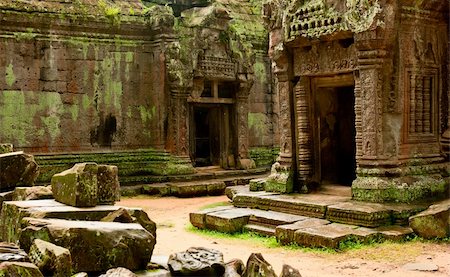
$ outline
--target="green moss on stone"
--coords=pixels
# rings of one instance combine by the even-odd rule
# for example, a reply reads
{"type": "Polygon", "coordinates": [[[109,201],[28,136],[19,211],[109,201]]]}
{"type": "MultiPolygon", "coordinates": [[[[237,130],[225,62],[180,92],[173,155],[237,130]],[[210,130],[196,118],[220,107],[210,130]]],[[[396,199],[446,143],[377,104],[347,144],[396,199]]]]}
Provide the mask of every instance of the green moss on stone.
{"type": "Polygon", "coordinates": [[[16,79],[13,68],[13,64],[10,63],[6,68],[5,71],[5,78],[6,84],[10,87],[15,83],[16,79]]]}

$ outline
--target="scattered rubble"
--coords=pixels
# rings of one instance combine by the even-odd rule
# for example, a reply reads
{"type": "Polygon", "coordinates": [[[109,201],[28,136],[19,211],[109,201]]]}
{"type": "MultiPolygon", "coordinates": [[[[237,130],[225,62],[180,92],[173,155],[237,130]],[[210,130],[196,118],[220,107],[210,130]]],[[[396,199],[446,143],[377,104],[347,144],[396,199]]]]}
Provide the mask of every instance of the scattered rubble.
{"type": "Polygon", "coordinates": [[[168,265],[170,270],[172,274],[176,275],[193,276],[222,276],[225,271],[225,265],[223,259],[223,254],[217,250],[204,248],[200,247],[192,247],[183,252],[175,253],[169,256],[168,265]]]}

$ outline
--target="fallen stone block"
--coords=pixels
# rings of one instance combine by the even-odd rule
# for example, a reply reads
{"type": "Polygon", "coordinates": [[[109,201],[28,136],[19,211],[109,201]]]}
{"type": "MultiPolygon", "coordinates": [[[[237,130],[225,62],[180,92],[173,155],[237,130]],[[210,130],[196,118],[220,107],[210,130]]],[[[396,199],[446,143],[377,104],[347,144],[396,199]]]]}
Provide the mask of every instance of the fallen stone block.
{"type": "Polygon", "coordinates": [[[67,205],[78,207],[91,207],[97,205],[98,193],[97,175],[98,169],[98,165],[94,163],[79,163],[81,164],[76,164],[70,169],[54,175],[51,180],[53,195],[56,200],[67,205]]]}
{"type": "Polygon", "coordinates": [[[351,228],[346,228],[338,225],[332,224],[327,224],[329,225],[324,225],[310,228],[306,228],[295,231],[294,236],[294,242],[300,245],[310,247],[338,248],[341,241],[348,239],[352,234],[351,228]]]}
{"type": "Polygon", "coordinates": [[[44,277],[42,273],[39,270],[37,266],[32,263],[28,262],[3,262],[1,263],[0,264],[0,276],[11,277],[17,277],[27,276],[34,277],[44,277]]]}
{"type": "Polygon", "coordinates": [[[44,238],[52,243],[56,243],[60,246],[69,250],[72,257],[72,266],[75,272],[98,272],[105,271],[111,268],[120,267],[124,267],[133,270],[145,269],[147,264],[150,260],[156,241],[154,237],[139,224],[129,223],[102,222],[80,221],[74,221],[54,219],[45,219],[23,218],[23,228],[20,238],[20,245],[26,250],[28,250],[35,238],[44,238]]]}
{"type": "Polygon", "coordinates": [[[97,177],[98,191],[98,199],[97,204],[114,204],[115,202],[120,200],[120,185],[118,175],[118,170],[117,166],[109,165],[98,165],[97,177]]]}
{"type": "Polygon", "coordinates": [[[142,191],[144,194],[153,195],[167,196],[171,195],[171,187],[167,184],[150,184],[146,185],[143,185],[142,187],[142,191]]]}
{"type": "Polygon", "coordinates": [[[11,243],[1,242],[0,243],[0,263],[3,262],[29,262],[29,259],[27,253],[16,245],[11,243]]]}
{"type": "Polygon", "coordinates": [[[45,276],[49,276],[62,277],[70,276],[72,272],[72,265],[71,254],[69,250],[65,248],[56,245],[39,239],[35,239],[32,244],[29,251],[29,255],[31,262],[33,262],[45,276]]]}
{"type": "Polygon", "coordinates": [[[223,259],[223,254],[215,249],[211,249],[200,247],[192,247],[183,252],[175,253],[169,256],[168,265],[171,273],[175,275],[202,276],[223,276],[225,271],[225,267],[223,259]]]}
{"type": "Polygon", "coordinates": [[[427,239],[436,238],[444,238],[450,236],[450,224],[449,220],[450,214],[450,200],[446,200],[439,203],[435,204],[431,206],[426,210],[420,213],[409,218],[409,225],[417,235],[427,239]]]}
{"type": "Polygon", "coordinates": [[[34,156],[23,153],[23,151],[15,152],[0,154],[0,192],[11,190],[18,186],[32,186],[39,174],[39,168],[37,164],[34,159],[34,156]]]}
{"type": "Polygon", "coordinates": [[[117,268],[109,269],[106,273],[99,276],[100,277],[137,277],[137,275],[128,269],[126,268],[121,267],[117,268]]]}
{"type": "Polygon", "coordinates": [[[51,186],[35,186],[31,187],[16,187],[13,192],[12,199],[10,200],[15,201],[24,201],[31,200],[48,199],[52,199],[53,197],[51,186]]]}
{"type": "Polygon", "coordinates": [[[7,143],[0,143],[0,154],[10,153],[13,152],[13,144],[7,143]]]}
{"type": "Polygon", "coordinates": [[[170,184],[170,191],[171,195],[176,196],[182,198],[194,197],[207,195],[207,185],[202,183],[196,183],[192,183],[174,184],[170,184]]]}
{"type": "MultiPolygon", "coordinates": [[[[120,206],[104,205],[93,207],[79,208],[65,205],[53,199],[49,200],[15,201],[8,201],[4,202],[4,210],[0,215],[0,238],[8,242],[17,242],[20,236],[21,228],[21,219],[25,217],[42,218],[49,218],[86,221],[99,221],[107,215],[120,209],[120,206]]],[[[134,221],[131,223],[139,223],[156,238],[156,224],[149,218],[147,213],[140,208],[125,208],[134,221]]]]}
{"type": "Polygon", "coordinates": [[[261,253],[252,253],[248,259],[245,271],[242,276],[245,277],[258,277],[262,276],[269,277],[277,277],[272,267],[263,257],[261,253]]]}
{"type": "Polygon", "coordinates": [[[226,187],[225,182],[221,181],[211,181],[206,184],[207,192],[207,194],[211,196],[222,195],[224,194],[226,187]]]}
{"type": "Polygon", "coordinates": [[[383,239],[393,241],[401,241],[407,238],[407,236],[413,234],[413,230],[409,227],[398,226],[396,225],[393,225],[389,226],[384,226],[373,229],[378,232],[378,236],[379,236],[383,239]]]}

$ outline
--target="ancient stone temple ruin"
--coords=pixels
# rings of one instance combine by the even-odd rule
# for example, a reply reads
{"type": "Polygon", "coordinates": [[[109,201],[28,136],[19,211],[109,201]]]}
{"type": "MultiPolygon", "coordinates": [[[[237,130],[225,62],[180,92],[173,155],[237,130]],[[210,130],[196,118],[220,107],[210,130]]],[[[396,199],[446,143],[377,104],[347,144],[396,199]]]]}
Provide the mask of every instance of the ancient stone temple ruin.
{"type": "Polygon", "coordinates": [[[193,173],[196,166],[219,166],[224,169],[245,169],[263,165],[270,166],[276,156],[276,109],[271,88],[270,64],[267,53],[267,33],[261,15],[261,4],[253,6],[247,1],[168,1],[166,6],[149,1],[78,0],[74,1],[17,1],[1,0],[0,8],[0,141],[12,143],[16,149],[34,154],[41,168],[38,182],[48,182],[52,175],[70,167],[76,162],[93,161],[119,165],[122,184],[153,181],[151,176],[193,173]]]}
{"type": "Polygon", "coordinates": [[[264,16],[270,29],[270,55],[274,63],[274,74],[280,99],[280,141],[281,151],[278,163],[273,166],[275,171],[268,180],[269,188],[280,191],[306,191],[325,183],[351,185],[353,199],[378,202],[391,201],[406,202],[434,197],[448,198],[449,174],[449,129],[448,40],[448,1],[375,0],[365,1],[352,0],[342,1],[327,0],[287,1],[272,0],[264,4],[264,16]]]}

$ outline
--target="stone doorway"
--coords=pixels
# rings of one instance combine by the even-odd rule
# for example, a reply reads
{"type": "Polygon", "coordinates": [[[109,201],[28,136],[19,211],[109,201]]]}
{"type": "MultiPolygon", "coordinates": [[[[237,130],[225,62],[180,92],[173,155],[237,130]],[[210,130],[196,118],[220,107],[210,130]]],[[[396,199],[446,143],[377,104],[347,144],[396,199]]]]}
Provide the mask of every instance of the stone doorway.
{"type": "Polygon", "coordinates": [[[232,115],[232,105],[208,104],[194,104],[191,109],[191,122],[190,155],[195,167],[215,166],[219,166],[223,168],[234,168],[234,151],[232,115]]]}
{"type": "Polygon", "coordinates": [[[328,82],[331,80],[318,78],[313,83],[312,99],[313,99],[313,120],[312,125],[314,129],[314,148],[316,180],[321,184],[335,184],[351,186],[352,182],[356,177],[356,145],[355,110],[354,112],[355,100],[353,78],[346,79],[342,82],[328,82]]]}

